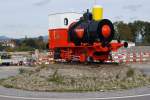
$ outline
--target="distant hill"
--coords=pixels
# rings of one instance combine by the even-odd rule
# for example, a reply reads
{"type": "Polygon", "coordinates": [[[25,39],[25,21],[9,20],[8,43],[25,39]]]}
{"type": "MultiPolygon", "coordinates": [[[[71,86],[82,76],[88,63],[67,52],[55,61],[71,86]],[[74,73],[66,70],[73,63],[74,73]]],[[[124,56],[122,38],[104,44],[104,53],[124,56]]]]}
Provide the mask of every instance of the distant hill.
{"type": "MultiPolygon", "coordinates": [[[[5,40],[16,39],[14,38],[10,38],[6,36],[2,35],[1,37],[0,35],[0,40],[5,40]]],[[[42,36],[45,42],[46,41],[47,43],[48,39],[48,35],[43,35],[45,36],[42,36]]],[[[18,40],[24,40],[26,38],[18,38],[18,40]]],[[[35,39],[39,37],[29,37],[31,38],[35,38],[35,39]]]]}
{"type": "Polygon", "coordinates": [[[0,40],[8,40],[11,39],[5,36],[0,36],[0,40]]]}
{"type": "Polygon", "coordinates": [[[48,41],[48,36],[43,36],[44,41],[48,41]]]}

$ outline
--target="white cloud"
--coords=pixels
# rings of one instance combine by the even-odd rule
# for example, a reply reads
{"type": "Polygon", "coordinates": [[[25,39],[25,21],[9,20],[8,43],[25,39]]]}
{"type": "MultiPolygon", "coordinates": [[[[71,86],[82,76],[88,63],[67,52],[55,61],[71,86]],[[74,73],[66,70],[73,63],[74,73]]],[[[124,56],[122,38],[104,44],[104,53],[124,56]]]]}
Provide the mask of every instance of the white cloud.
{"type": "Polygon", "coordinates": [[[52,1],[50,0],[41,0],[37,2],[32,5],[39,6],[43,6],[50,3],[52,1]]]}
{"type": "Polygon", "coordinates": [[[123,9],[125,9],[129,10],[133,12],[133,11],[137,11],[137,10],[141,9],[142,5],[141,4],[137,4],[135,5],[128,5],[123,7],[123,9]]]}

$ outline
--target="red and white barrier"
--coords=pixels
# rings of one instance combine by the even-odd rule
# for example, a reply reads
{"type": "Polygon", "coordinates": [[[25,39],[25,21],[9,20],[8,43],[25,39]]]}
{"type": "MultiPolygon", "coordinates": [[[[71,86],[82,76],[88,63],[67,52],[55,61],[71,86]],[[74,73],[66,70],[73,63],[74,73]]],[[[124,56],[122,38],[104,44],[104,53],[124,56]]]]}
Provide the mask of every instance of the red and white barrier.
{"type": "MultiPolygon", "coordinates": [[[[150,51],[145,52],[147,51],[142,52],[144,51],[138,52],[134,51],[130,52],[126,50],[121,50],[118,52],[112,52],[112,60],[105,61],[109,63],[109,62],[113,63],[111,62],[124,63],[131,63],[138,62],[142,63],[143,62],[150,61],[150,51]]],[[[35,63],[38,64],[49,64],[53,62],[54,61],[53,56],[53,54],[51,53],[49,53],[45,56],[40,56],[37,62],[35,63]]]]}
{"type": "Polygon", "coordinates": [[[122,51],[121,53],[115,52],[116,53],[112,53],[112,59],[115,61],[113,62],[123,63],[121,62],[125,63],[138,62],[145,62],[150,60],[150,52],[128,52],[122,51]]]}

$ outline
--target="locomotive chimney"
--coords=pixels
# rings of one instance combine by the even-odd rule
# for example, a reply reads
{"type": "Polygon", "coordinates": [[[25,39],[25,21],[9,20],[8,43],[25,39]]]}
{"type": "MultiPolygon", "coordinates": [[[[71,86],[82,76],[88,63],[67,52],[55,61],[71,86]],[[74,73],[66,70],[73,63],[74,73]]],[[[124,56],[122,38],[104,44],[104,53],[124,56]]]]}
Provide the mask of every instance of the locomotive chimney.
{"type": "Polygon", "coordinates": [[[102,7],[98,5],[94,5],[92,10],[93,20],[98,21],[102,19],[103,19],[103,8],[102,7]]]}

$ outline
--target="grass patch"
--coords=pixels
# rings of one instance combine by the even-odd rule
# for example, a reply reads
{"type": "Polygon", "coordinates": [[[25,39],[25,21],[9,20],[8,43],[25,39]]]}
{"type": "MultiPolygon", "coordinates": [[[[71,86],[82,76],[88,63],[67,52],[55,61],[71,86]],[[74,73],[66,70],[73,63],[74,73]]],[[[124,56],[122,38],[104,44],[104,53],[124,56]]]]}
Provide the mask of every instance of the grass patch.
{"type": "Polygon", "coordinates": [[[63,92],[77,92],[94,91],[98,91],[105,92],[103,91],[122,90],[129,89],[137,87],[145,86],[149,84],[150,84],[150,79],[148,76],[144,75],[136,70],[132,68],[125,67],[123,70],[123,68],[115,67],[110,70],[110,68],[106,69],[100,68],[95,69],[88,68],[88,72],[86,68],[86,66],[84,69],[80,68],[73,68],[69,69],[67,66],[67,68],[63,68],[63,70],[59,68],[54,66],[54,65],[50,67],[50,64],[49,66],[41,65],[43,66],[39,66],[34,69],[30,70],[26,69],[20,69],[19,71],[19,75],[5,79],[0,79],[0,84],[8,88],[17,88],[26,90],[37,91],[47,91],[52,92],[50,91],[63,92]],[[100,74],[97,70],[101,70],[100,74]],[[116,68],[115,70],[113,69],[116,68]]]}
{"type": "MultiPolygon", "coordinates": [[[[42,82],[40,85],[40,81],[33,82],[33,80],[32,79],[32,83],[26,84],[28,83],[23,83],[29,86],[33,87],[37,86],[37,82],[40,88],[36,87],[37,88],[33,90],[35,90],[40,91],[41,88],[41,91],[49,91],[49,92],[53,91],[60,92],[77,92],[94,91],[100,91],[102,92],[107,91],[118,90],[122,90],[134,88],[144,86],[147,84],[144,80],[147,80],[143,77],[140,77],[140,79],[138,78],[130,80],[130,79],[134,77],[132,77],[123,79],[123,80],[118,79],[110,80],[105,80],[105,81],[94,77],[90,77],[72,78],[66,78],[58,74],[58,73],[57,69],[53,74],[53,75],[50,76],[43,82],[50,83],[50,84],[46,86],[48,87],[43,90],[42,87],[44,87],[44,83],[42,86],[42,82]],[[141,81],[136,81],[139,80],[141,81]]],[[[13,77],[12,77],[7,80],[9,81],[5,80],[0,84],[7,88],[14,88],[27,89],[23,86],[18,85],[14,84],[17,82],[15,78],[13,77]]],[[[38,76],[35,78],[38,79],[38,76]]],[[[150,83],[149,81],[148,83],[150,83]]],[[[31,89],[32,91],[32,88],[31,89]]]]}
{"type": "Polygon", "coordinates": [[[20,75],[25,74],[31,75],[36,72],[34,72],[34,71],[22,68],[21,69],[20,67],[19,72],[20,75]]]}
{"type": "Polygon", "coordinates": [[[43,64],[39,67],[42,69],[49,67],[48,66],[44,64],[43,64]]]}
{"type": "Polygon", "coordinates": [[[35,72],[39,72],[43,69],[48,68],[48,66],[43,64],[41,65],[36,68],[35,67],[35,72]]]}
{"type": "Polygon", "coordinates": [[[14,88],[14,86],[10,84],[3,84],[4,87],[9,88],[14,88]]]}
{"type": "Polygon", "coordinates": [[[26,71],[24,68],[20,68],[19,70],[19,74],[23,74],[27,72],[26,71]]]}
{"type": "Polygon", "coordinates": [[[133,77],[135,73],[134,69],[133,68],[129,68],[126,74],[127,77],[133,77]]]}
{"type": "Polygon", "coordinates": [[[2,78],[4,79],[0,79],[0,85],[7,79],[2,78]]]}
{"type": "Polygon", "coordinates": [[[64,77],[62,77],[62,76],[58,74],[58,70],[56,70],[52,76],[51,74],[47,80],[50,82],[54,82],[58,84],[63,84],[64,82],[64,77]]]}

